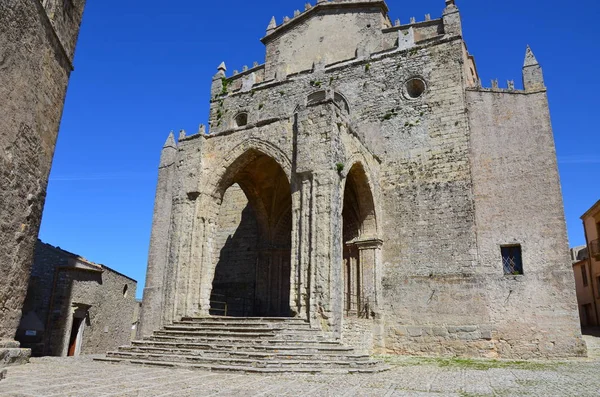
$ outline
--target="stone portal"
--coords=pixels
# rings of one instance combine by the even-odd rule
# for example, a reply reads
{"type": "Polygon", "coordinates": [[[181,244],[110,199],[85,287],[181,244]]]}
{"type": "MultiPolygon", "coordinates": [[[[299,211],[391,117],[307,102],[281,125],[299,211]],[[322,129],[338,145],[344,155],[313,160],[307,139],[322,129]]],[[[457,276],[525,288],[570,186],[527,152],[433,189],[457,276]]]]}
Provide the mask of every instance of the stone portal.
{"type": "Polygon", "coordinates": [[[238,316],[289,316],[291,235],[291,199],[290,184],[284,172],[272,158],[262,154],[253,154],[257,157],[243,168],[232,170],[233,176],[228,176],[227,181],[233,180],[234,184],[227,188],[222,198],[215,227],[215,244],[213,257],[216,261],[210,299],[210,313],[215,315],[238,316]]]}

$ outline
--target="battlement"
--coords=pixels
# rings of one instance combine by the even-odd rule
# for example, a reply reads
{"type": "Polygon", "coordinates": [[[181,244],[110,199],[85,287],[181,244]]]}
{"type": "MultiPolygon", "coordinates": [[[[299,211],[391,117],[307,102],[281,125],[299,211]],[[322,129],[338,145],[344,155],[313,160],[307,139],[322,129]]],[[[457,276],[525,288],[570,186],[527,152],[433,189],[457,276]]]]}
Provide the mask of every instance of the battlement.
{"type": "Polygon", "coordinates": [[[290,77],[322,71],[339,64],[369,59],[379,54],[409,49],[426,42],[439,40],[445,37],[461,35],[460,16],[453,1],[447,1],[442,18],[432,19],[430,14],[426,14],[424,20],[419,21],[413,16],[408,24],[402,24],[398,18],[393,25],[388,16],[388,5],[382,0],[341,0],[333,1],[319,0],[316,5],[306,4],[303,11],[295,10],[293,18],[285,17],[282,24],[278,25],[274,16],[267,29],[267,35],[261,41],[266,44],[266,63],[259,65],[256,61],[252,67],[244,66],[241,71],[235,70],[228,77],[225,64],[220,64],[218,73],[213,77],[212,95],[213,99],[235,92],[247,92],[274,81],[284,81],[290,77]]]}
{"type": "Polygon", "coordinates": [[[546,92],[542,69],[537,60],[530,47],[528,46],[526,50],[525,60],[522,71],[523,85],[523,89],[515,89],[515,80],[508,80],[506,86],[507,87],[500,87],[499,80],[494,78],[491,82],[491,87],[483,87],[482,83],[480,79],[476,80],[476,85],[467,89],[486,92],[522,94],[528,94],[542,92],[546,92]]]}

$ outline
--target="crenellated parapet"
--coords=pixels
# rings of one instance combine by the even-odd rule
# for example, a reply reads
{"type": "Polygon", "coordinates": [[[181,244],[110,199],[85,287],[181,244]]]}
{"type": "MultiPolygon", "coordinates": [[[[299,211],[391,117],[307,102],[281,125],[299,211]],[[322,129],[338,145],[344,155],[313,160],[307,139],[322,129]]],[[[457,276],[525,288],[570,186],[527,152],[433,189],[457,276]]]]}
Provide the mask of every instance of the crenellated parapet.
{"type": "Polygon", "coordinates": [[[498,79],[492,79],[490,87],[484,87],[479,79],[475,87],[467,87],[470,89],[480,91],[501,93],[522,94],[526,94],[544,92],[546,91],[542,69],[531,49],[529,46],[527,46],[524,65],[522,71],[523,89],[515,89],[515,80],[508,80],[505,87],[501,87],[498,79]]]}
{"type": "MultiPolygon", "coordinates": [[[[463,35],[460,26],[460,15],[454,1],[447,1],[442,18],[432,19],[430,14],[426,14],[424,21],[417,22],[416,18],[411,18],[410,23],[402,25],[398,19],[394,25],[388,15],[388,7],[384,0],[320,0],[315,4],[306,3],[303,11],[295,10],[292,17],[285,16],[279,25],[274,16],[267,27],[266,35],[261,41],[266,45],[266,60],[264,65],[244,66],[242,72],[236,71],[229,77],[233,90],[246,89],[252,84],[273,80],[285,80],[287,76],[306,71],[320,64],[328,65],[351,59],[356,56],[367,57],[371,54],[392,50],[399,47],[407,48],[416,43],[450,35],[463,35]]],[[[213,83],[213,98],[223,90],[223,85],[213,83]]],[[[215,76],[216,81],[226,76],[215,76]]]]}

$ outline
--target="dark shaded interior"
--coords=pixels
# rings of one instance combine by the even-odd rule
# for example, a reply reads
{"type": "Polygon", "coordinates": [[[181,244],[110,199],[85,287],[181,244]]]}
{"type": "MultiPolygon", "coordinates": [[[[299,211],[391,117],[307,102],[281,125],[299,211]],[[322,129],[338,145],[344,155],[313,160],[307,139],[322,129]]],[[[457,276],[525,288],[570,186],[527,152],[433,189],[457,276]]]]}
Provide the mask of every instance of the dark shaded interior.
{"type": "Polygon", "coordinates": [[[217,232],[216,236],[218,253],[211,297],[211,314],[231,316],[289,316],[291,237],[292,220],[291,209],[291,191],[288,179],[281,167],[271,158],[257,151],[249,151],[229,168],[223,186],[223,198],[217,223],[217,232]]]}

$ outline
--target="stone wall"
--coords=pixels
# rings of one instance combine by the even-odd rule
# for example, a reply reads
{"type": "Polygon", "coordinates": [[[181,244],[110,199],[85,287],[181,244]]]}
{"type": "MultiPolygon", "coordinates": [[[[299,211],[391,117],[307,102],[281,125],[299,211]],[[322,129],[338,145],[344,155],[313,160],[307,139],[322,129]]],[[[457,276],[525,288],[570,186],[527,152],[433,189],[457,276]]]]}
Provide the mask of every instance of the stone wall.
{"type": "MultiPolygon", "coordinates": [[[[71,16],[74,23],[59,36],[55,34],[52,22],[39,0],[7,0],[0,3],[0,112],[3,116],[0,120],[0,247],[0,261],[2,265],[0,273],[0,349],[5,345],[16,346],[13,341],[21,316],[21,308],[25,297],[34,247],[39,228],[48,178],[68,81],[72,66],[73,53],[85,1],[77,0],[71,16]]],[[[62,25],[58,21],[54,26],[62,25]]]]}
{"type": "Polygon", "coordinates": [[[267,61],[265,74],[267,79],[274,78],[276,74],[280,79],[288,75],[312,68],[314,64],[330,64],[352,58],[356,55],[357,51],[364,54],[377,52],[382,50],[382,28],[391,27],[385,15],[386,5],[381,1],[367,3],[355,4],[346,4],[347,11],[341,11],[340,5],[323,4],[318,8],[309,11],[280,26],[263,39],[266,45],[267,61]]]}
{"type": "Polygon", "coordinates": [[[497,343],[498,353],[503,356],[534,357],[562,356],[586,352],[580,335],[575,287],[571,265],[555,149],[546,94],[545,90],[521,92],[479,89],[467,91],[467,97],[471,130],[471,149],[479,262],[477,272],[482,278],[491,323],[495,326],[494,339],[497,343]],[[506,276],[503,271],[500,247],[515,244],[521,245],[524,275],[506,276]]]}

